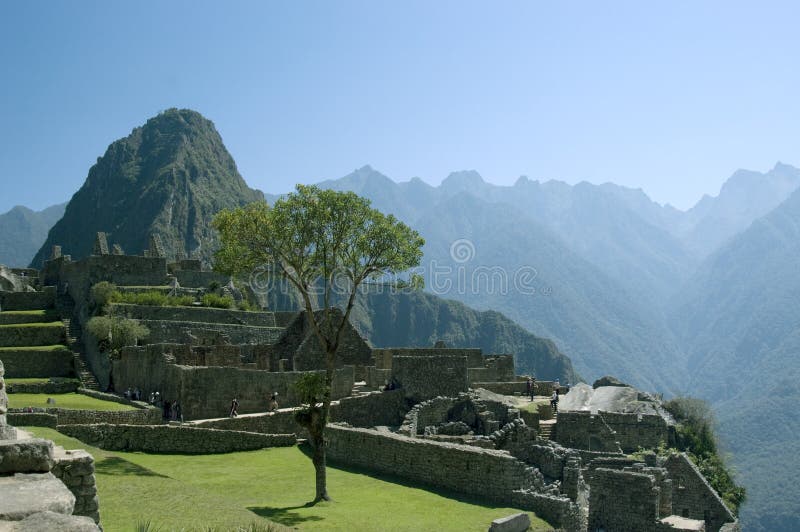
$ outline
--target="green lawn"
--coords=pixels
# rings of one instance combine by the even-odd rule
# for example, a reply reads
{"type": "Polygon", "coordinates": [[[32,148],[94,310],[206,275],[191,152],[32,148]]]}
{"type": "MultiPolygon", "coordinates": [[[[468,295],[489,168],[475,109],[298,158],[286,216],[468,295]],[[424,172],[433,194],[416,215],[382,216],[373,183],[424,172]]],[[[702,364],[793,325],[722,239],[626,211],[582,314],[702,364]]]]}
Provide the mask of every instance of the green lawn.
{"type": "Polygon", "coordinates": [[[44,316],[51,312],[47,310],[14,310],[12,311],[3,311],[3,315],[16,316],[44,316]]]}
{"type": "Polygon", "coordinates": [[[65,350],[69,350],[66,346],[59,344],[53,344],[55,345],[33,346],[11,347],[0,347],[0,361],[2,358],[2,351],[46,351],[65,350]]]}
{"type": "MultiPolygon", "coordinates": [[[[519,510],[480,503],[457,495],[410,486],[398,480],[351,469],[330,467],[328,471],[328,487],[334,501],[307,508],[304,504],[313,497],[313,465],[298,447],[279,448],[229,454],[196,456],[109,452],[93,448],[49,428],[25,428],[36,435],[53,440],[68,449],[83,448],[95,456],[102,523],[107,532],[133,531],[136,523],[150,520],[152,525],[165,532],[169,530],[201,530],[206,527],[219,527],[224,530],[265,519],[304,530],[385,531],[485,531],[493,519],[514,513],[519,510]]],[[[553,530],[548,524],[532,515],[533,530],[553,530]]]]}
{"type": "Polygon", "coordinates": [[[56,394],[40,394],[18,393],[8,394],[10,408],[24,408],[29,406],[45,408],[52,407],[70,409],[115,411],[130,410],[136,410],[131,406],[113,402],[100,400],[95,398],[76,393],[56,394]],[[47,404],[47,397],[55,398],[56,404],[52,405],[47,404]]]}
{"type": "Polygon", "coordinates": [[[29,323],[7,324],[0,324],[0,329],[6,328],[7,329],[25,327],[23,328],[34,327],[40,328],[49,327],[56,327],[63,328],[64,326],[63,321],[54,321],[52,322],[35,322],[29,323]]]}
{"type": "Polygon", "coordinates": [[[29,384],[38,383],[57,382],[61,382],[74,381],[79,382],[78,379],[66,377],[32,377],[30,378],[6,378],[5,381],[7,385],[14,384],[29,384]]]}

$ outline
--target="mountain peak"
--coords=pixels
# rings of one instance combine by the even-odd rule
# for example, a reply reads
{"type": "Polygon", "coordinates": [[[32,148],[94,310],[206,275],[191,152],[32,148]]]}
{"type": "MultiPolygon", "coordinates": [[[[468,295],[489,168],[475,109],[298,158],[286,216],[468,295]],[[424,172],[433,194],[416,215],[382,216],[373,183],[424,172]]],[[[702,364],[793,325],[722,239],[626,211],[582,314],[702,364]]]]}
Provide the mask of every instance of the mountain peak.
{"type": "Polygon", "coordinates": [[[240,206],[263,198],[262,194],[247,187],[213,123],[198,112],[187,109],[168,109],[151,118],[124,138],[111,143],[105,153],[89,171],[86,181],[67,206],[63,217],[52,229],[47,240],[31,262],[38,267],[48,255],[52,245],[62,245],[65,252],[78,259],[90,254],[95,233],[102,231],[129,253],[135,254],[146,248],[151,234],[156,233],[160,235],[168,257],[178,253],[209,260],[216,243],[216,234],[210,226],[211,218],[221,209],[240,206]]]}
{"type": "Polygon", "coordinates": [[[464,170],[450,173],[441,183],[441,188],[452,191],[469,190],[473,190],[486,184],[486,183],[478,172],[474,170],[464,170]]]}

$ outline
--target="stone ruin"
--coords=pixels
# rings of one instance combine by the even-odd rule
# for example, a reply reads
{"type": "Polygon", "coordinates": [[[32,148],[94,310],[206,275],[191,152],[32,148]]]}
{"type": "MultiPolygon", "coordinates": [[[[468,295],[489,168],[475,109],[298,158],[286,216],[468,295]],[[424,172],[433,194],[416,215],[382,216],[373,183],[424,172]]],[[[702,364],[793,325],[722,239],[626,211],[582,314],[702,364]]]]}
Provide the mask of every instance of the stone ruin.
{"type": "MultiPolygon", "coordinates": [[[[328,452],[333,460],[532,512],[563,530],[733,531],[739,524],[687,456],[679,454],[661,457],[650,454],[640,463],[626,453],[673,442],[674,426],[653,397],[608,379],[609,386],[560,388],[565,393],[556,419],[544,405],[536,413],[520,408],[514,398],[525,394],[525,378],[517,375],[512,354],[484,354],[478,349],[449,348],[442,341],[429,348],[374,348],[349,326],[335,375],[328,452]]],[[[87,365],[104,390],[113,381],[117,391],[137,386],[145,396],[158,390],[164,398],[180,398],[189,428],[172,442],[188,453],[197,437],[191,430],[213,429],[225,441],[220,448],[234,450],[245,433],[266,435],[286,441],[288,435],[305,436],[294,415],[301,402],[293,393],[293,383],[305,373],[324,369],[324,359],[303,312],[248,312],[207,308],[149,307],[116,304],[109,307],[110,314],[136,319],[148,327],[151,336],[125,348],[111,361],[88,336],[83,339],[87,365]],[[221,419],[232,396],[240,398],[240,412],[253,415],[221,419]],[[282,409],[265,413],[266,397],[278,391],[282,409]]],[[[202,293],[212,283],[234,298],[245,296],[226,278],[204,270],[199,261],[180,257],[168,264],[159,238],[152,238],[144,257],[109,253],[98,236],[98,254],[75,262],[58,250],[33,283],[70,302],[74,319],[81,320],[91,285],[108,280],[122,287],[169,287],[174,295],[202,293]]],[[[114,431],[125,431],[127,442],[149,441],[162,427],[84,423],[63,428],[101,447],[121,440],[114,431]]],[[[558,383],[538,379],[536,395],[549,395],[558,383]]],[[[14,431],[4,424],[5,403],[0,393],[0,433],[14,431]]],[[[97,506],[90,501],[81,503],[83,509],[97,506]]],[[[46,471],[60,471],[56,461],[46,471]]]]}

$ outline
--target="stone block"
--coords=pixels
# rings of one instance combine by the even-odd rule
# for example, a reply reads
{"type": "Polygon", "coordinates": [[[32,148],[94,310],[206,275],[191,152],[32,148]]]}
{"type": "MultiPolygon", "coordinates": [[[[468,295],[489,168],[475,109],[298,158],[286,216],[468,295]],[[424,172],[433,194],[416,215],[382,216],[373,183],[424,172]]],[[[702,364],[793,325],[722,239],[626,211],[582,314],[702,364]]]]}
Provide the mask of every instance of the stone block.
{"type": "Polygon", "coordinates": [[[489,532],[523,532],[529,529],[531,523],[530,518],[527,513],[522,512],[493,520],[489,528],[489,532]]]}
{"type": "Polygon", "coordinates": [[[25,440],[0,440],[0,474],[19,473],[44,473],[50,471],[54,463],[54,447],[51,441],[40,439],[29,439],[25,440]]]}
{"type": "Polygon", "coordinates": [[[22,520],[9,525],[8,528],[2,528],[2,524],[0,524],[0,530],[35,532],[50,532],[54,531],[65,532],[93,532],[101,530],[90,517],[67,515],[50,511],[36,513],[31,515],[22,520]]]}
{"type": "MultiPolygon", "coordinates": [[[[31,515],[42,512],[49,511],[61,514],[71,515],[74,508],[75,498],[65,485],[50,473],[41,474],[17,474],[13,476],[0,477],[0,520],[13,521],[20,521],[31,515]]],[[[61,530],[58,528],[52,528],[49,530],[61,530]]]]}

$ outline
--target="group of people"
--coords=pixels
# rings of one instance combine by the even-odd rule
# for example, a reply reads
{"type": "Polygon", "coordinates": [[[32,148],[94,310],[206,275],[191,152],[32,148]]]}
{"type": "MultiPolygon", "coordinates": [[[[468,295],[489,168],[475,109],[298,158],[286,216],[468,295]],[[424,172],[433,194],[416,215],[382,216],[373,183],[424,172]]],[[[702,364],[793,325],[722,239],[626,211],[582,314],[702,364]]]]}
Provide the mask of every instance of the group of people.
{"type": "MultiPolygon", "coordinates": [[[[553,390],[550,399],[550,404],[553,411],[555,414],[557,412],[559,399],[560,387],[560,383],[557,379],[554,383],[553,390]]],[[[526,380],[526,391],[530,401],[533,402],[536,394],[536,378],[534,377],[528,376],[526,380]]]]}
{"type": "Polygon", "coordinates": [[[167,422],[172,421],[176,421],[183,422],[183,418],[181,406],[179,399],[174,401],[164,401],[162,406],[163,418],[167,422]]]}
{"type": "Polygon", "coordinates": [[[124,397],[129,400],[140,401],[141,399],[141,392],[139,388],[131,389],[129,386],[124,393],[124,397]]]}
{"type": "MultiPolygon", "coordinates": [[[[273,392],[268,400],[267,405],[267,412],[273,412],[277,411],[279,407],[277,399],[279,393],[273,392]]],[[[229,417],[238,417],[238,409],[240,405],[238,400],[235,396],[231,402],[229,413],[229,417]]]]}

